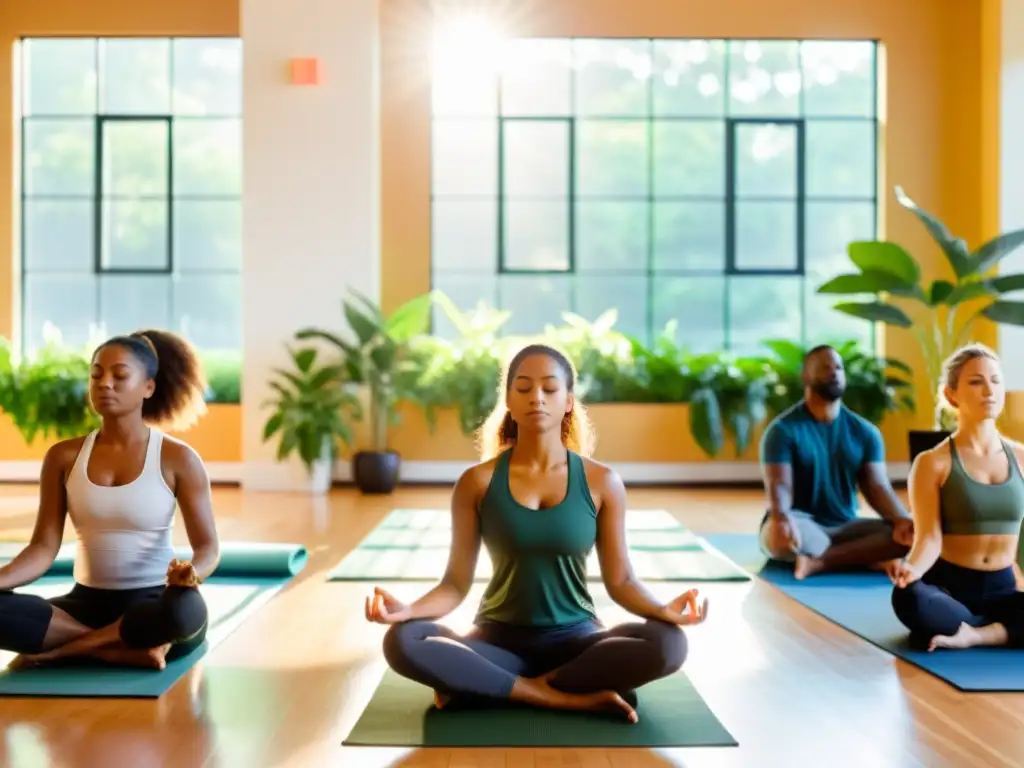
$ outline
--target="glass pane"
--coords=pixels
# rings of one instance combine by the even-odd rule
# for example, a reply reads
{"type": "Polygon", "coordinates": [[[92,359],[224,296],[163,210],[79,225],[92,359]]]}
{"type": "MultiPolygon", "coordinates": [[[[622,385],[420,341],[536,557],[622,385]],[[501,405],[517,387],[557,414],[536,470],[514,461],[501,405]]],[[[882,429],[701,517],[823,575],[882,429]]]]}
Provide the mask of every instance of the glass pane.
{"type": "Polygon", "coordinates": [[[240,270],[242,266],[242,203],[235,200],[207,200],[197,201],[175,200],[173,204],[174,238],[174,262],[176,269],[184,271],[207,271],[240,270]]]}
{"type": "Polygon", "coordinates": [[[212,115],[239,116],[242,112],[242,40],[232,38],[218,39],[198,39],[180,38],[173,41],[174,113],[180,115],[212,115]]]}
{"type": "Polygon", "coordinates": [[[654,122],[654,193],[655,197],[672,196],[724,196],[726,183],[725,148],[725,124],[720,121],[666,121],[654,122]]]}
{"type": "Polygon", "coordinates": [[[795,41],[737,41],[729,41],[729,109],[732,116],[797,116],[800,105],[801,77],[799,58],[799,43],[795,41]]]}
{"type": "Polygon", "coordinates": [[[438,116],[457,117],[494,117],[497,109],[498,87],[496,54],[491,41],[482,39],[471,30],[455,28],[442,28],[435,33],[431,53],[431,82],[433,114],[438,116]]]}
{"type": "Polygon", "coordinates": [[[24,201],[24,269],[33,272],[37,271],[92,272],[94,265],[93,247],[94,241],[94,209],[92,201],[68,200],[29,200],[24,201]]]}
{"type": "Polygon", "coordinates": [[[873,349],[874,327],[872,323],[834,310],[832,306],[842,301],[848,301],[849,297],[819,294],[816,289],[823,281],[808,276],[804,281],[804,292],[806,319],[806,342],[808,346],[826,343],[837,343],[848,340],[855,340],[869,349],[873,349]]]}
{"type": "Polygon", "coordinates": [[[805,243],[806,273],[817,277],[819,284],[825,280],[845,272],[855,271],[849,258],[847,249],[850,242],[876,239],[875,214],[875,205],[869,202],[829,202],[807,201],[805,205],[805,243]]]}
{"type": "Polygon", "coordinates": [[[646,272],[648,264],[649,205],[645,202],[617,201],[580,201],[576,203],[575,227],[576,269],[583,272],[604,271],[617,271],[646,272]]]}
{"type": "Polygon", "coordinates": [[[505,247],[504,268],[508,270],[569,270],[569,210],[567,202],[506,201],[504,208],[504,225],[505,247]]]}
{"type": "MultiPolygon", "coordinates": [[[[496,275],[455,275],[435,272],[432,279],[432,289],[442,292],[463,312],[469,312],[482,302],[487,308],[494,309],[498,307],[498,279],[496,275]]],[[[444,338],[455,339],[459,337],[457,330],[442,309],[435,305],[433,309],[433,334],[444,338]]]]}
{"type": "Polygon", "coordinates": [[[432,244],[431,259],[432,267],[436,272],[444,270],[493,273],[497,270],[497,226],[498,206],[496,200],[435,200],[432,204],[432,244]]]}
{"type": "Polygon", "coordinates": [[[780,124],[735,124],[736,166],[736,193],[738,197],[797,197],[797,187],[796,126],[780,124]]]}
{"type": "Polygon", "coordinates": [[[725,113],[725,42],[721,40],[656,40],[653,44],[653,112],[659,116],[719,116],[725,113]]]}
{"type": "Polygon", "coordinates": [[[169,124],[163,121],[131,121],[104,122],[102,126],[103,151],[103,189],[105,197],[140,197],[166,196],[169,192],[168,143],[169,124]]]}
{"type": "Polygon", "coordinates": [[[574,40],[574,66],[577,72],[575,95],[576,113],[582,115],[626,116],[643,117],[649,115],[649,86],[652,70],[651,42],[645,40],[597,39],[574,40]]]}
{"type": "Polygon", "coordinates": [[[522,39],[510,41],[503,49],[501,92],[501,110],[504,115],[558,116],[572,114],[572,44],[570,40],[547,39],[522,39]]]}
{"type": "Polygon", "coordinates": [[[676,339],[677,343],[684,345],[693,353],[703,353],[721,350],[725,344],[725,278],[721,276],[675,277],[663,277],[659,276],[652,285],[653,299],[653,330],[655,334],[661,333],[669,322],[677,322],[676,339]]]}
{"type": "Polygon", "coordinates": [[[577,123],[576,156],[577,192],[580,196],[648,197],[648,126],[647,122],[617,121],[581,121],[577,123]]]}
{"type": "Polygon", "coordinates": [[[725,272],[725,248],[726,214],[724,202],[685,201],[681,202],[656,202],[654,210],[654,269],[658,271],[683,270],[725,272]]]}
{"type": "Polygon", "coordinates": [[[499,292],[501,308],[512,313],[509,321],[503,328],[503,335],[530,335],[542,333],[548,324],[558,326],[565,325],[561,313],[572,310],[572,277],[560,275],[547,276],[517,275],[499,275],[499,292]]]}
{"type": "Polygon", "coordinates": [[[504,172],[504,195],[512,197],[566,197],[569,191],[569,123],[561,121],[505,121],[503,129],[504,172]]]}
{"type": "Polygon", "coordinates": [[[877,163],[875,151],[875,123],[871,121],[808,121],[806,127],[806,155],[807,195],[827,197],[872,197],[875,193],[875,174],[877,163]]]}
{"type": "Polygon", "coordinates": [[[166,276],[100,275],[99,279],[100,297],[100,320],[107,336],[130,333],[143,328],[170,328],[170,278],[166,276]]]}
{"type": "Polygon", "coordinates": [[[194,120],[187,119],[174,121],[174,194],[181,195],[240,196],[242,192],[242,137],[241,120],[194,120]]]}
{"type": "Polygon", "coordinates": [[[101,40],[99,51],[102,76],[101,91],[101,111],[106,114],[164,114],[170,112],[170,81],[171,77],[170,56],[170,39],[114,39],[101,40]]]}
{"type": "Polygon", "coordinates": [[[767,340],[786,339],[802,343],[803,322],[802,305],[802,277],[787,277],[745,276],[729,278],[729,294],[730,350],[737,354],[764,354],[766,350],[761,343],[767,340]]]}
{"type": "Polygon", "coordinates": [[[24,283],[24,309],[23,318],[25,342],[29,352],[44,344],[44,329],[47,324],[55,326],[61,333],[64,345],[82,349],[99,335],[97,327],[97,303],[96,276],[92,273],[72,276],[36,274],[25,274],[24,283]]]}
{"type": "Polygon", "coordinates": [[[647,276],[607,276],[587,275],[577,277],[575,281],[576,291],[576,313],[591,321],[595,320],[606,311],[615,308],[618,312],[618,319],[613,329],[645,341],[648,337],[647,327],[648,289],[649,280],[647,276]]]}
{"type": "Polygon", "coordinates": [[[735,267],[742,270],[775,269],[783,270],[796,269],[798,265],[797,244],[797,205],[793,202],[759,202],[737,201],[735,208],[735,267]]]}
{"type": "Polygon", "coordinates": [[[70,115],[95,114],[97,107],[96,41],[92,39],[70,38],[53,39],[32,39],[25,41],[23,50],[24,82],[24,100],[23,115],[70,115]]]}
{"type": "Polygon", "coordinates": [[[470,195],[493,196],[498,192],[497,174],[498,164],[498,124],[491,120],[438,120],[432,122],[432,191],[434,195],[470,195]]]}
{"type": "Polygon", "coordinates": [[[25,119],[24,126],[23,161],[25,182],[24,195],[92,196],[95,191],[95,126],[93,120],[25,119]]]}
{"type": "Polygon", "coordinates": [[[826,116],[872,117],[875,113],[876,44],[870,41],[806,41],[801,43],[801,58],[804,88],[803,107],[804,114],[809,117],[826,116]]]}
{"type": "Polygon", "coordinates": [[[105,269],[165,269],[168,265],[167,202],[148,200],[118,200],[103,202],[101,265],[105,269]]]}
{"type": "Polygon", "coordinates": [[[173,283],[173,327],[202,351],[221,350],[235,351],[242,349],[242,275],[194,275],[177,277],[173,283]]]}

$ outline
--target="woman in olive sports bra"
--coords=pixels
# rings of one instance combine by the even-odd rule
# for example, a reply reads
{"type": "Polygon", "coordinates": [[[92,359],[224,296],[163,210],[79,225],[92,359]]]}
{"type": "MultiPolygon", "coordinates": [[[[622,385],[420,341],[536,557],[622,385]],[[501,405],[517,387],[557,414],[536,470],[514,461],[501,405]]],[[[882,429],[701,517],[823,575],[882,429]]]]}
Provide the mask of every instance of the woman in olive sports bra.
{"type": "Polygon", "coordinates": [[[1018,543],[1024,512],[1024,446],[1001,437],[995,424],[1006,398],[998,356],[984,345],[972,344],[957,351],[946,361],[940,395],[958,413],[958,428],[948,440],[915,458],[908,482],[915,535],[911,552],[889,569],[894,585],[892,604],[897,617],[910,631],[911,644],[923,649],[999,646],[1024,647],[1024,592],[1018,591],[1022,576],[1017,562],[1018,543]]]}
{"type": "Polygon", "coordinates": [[[694,589],[665,604],[655,599],[639,584],[629,564],[624,528],[626,501],[624,484],[613,470],[588,458],[591,436],[584,409],[574,395],[575,372],[567,357],[548,347],[533,344],[520,351],[510,363],[497,409],[482,430],[484,461],[467,470],[457,482],[452,499],[452,543],[447,569],[438,586],[408,606],[378,587],[366,601],[366,620],[391,625],[382,643],[386,660],[396,672],[433,689],[437,707],[487,700],[512,700],[535,706],[564,709],[617,711],[636,723],[636,689],[681,668],[688,648],[681,626],[698,624],[706,617],[707,601],[698,606],[694,589]],[[494,572],[478,607],[472,631],[464,636],[437,622],[462,604],[471,586],[482,542],[487,548],[494,572]],[[587,582],[587,558],[595,546],[608,596],[642,621],[605,628],[597,617],[587,582]]]}

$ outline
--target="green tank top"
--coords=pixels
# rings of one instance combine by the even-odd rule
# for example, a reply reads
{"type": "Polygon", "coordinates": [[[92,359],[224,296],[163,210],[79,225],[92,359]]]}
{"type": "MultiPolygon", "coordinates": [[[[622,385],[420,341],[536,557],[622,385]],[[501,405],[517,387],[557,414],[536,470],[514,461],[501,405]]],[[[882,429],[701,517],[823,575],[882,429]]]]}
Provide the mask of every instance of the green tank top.
{"type": "Polygon", "coordinates": [[[943,533],[954,535],[1019,535],[1024,517],[1024,477],[1012,451],[1003,441],[1003,448],[1010,463],[1010,475],[1005,482],[998,484],[987,484],[979,482],[969,475],[962,462],[954,442],[950,438],[949,445],[952,460],[950,474],[939,491],[941,524],[943,533]]]}
{"type": "Polygon", "coordinates": [[[493,574],[480,603],[476,618],[477,622],[490,621],[512,625],[545,628],[565,626],[597,618],[587,585],[587,559],[595,544],[597,533],[597,510],[589,490],[582,457],[568,451],[568,485],[565,498],[554,507],[535,510],[520,504],[513,498],[509,485],[509,465],[511,450],[506,450],[498,457],[490,485],[479,506],[478,514],[481,537],[493,565],[493,574]]]}

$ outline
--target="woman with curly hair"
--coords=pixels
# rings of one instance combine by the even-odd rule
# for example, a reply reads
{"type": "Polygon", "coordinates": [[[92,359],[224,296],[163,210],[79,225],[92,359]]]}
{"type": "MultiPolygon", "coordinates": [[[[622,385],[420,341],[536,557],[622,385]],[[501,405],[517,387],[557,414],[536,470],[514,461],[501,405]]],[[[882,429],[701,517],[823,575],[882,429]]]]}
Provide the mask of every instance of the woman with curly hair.
{"type": "Polygon", "coordinates": [[[408,606],[378,587],[365,603],[366,619],[390,626],[382,643],[386,660],[397,673],[433,689],[436,706],[509,700],[533,706],[581,710],[611,710],[636,723],[637,688],[679,670],[688,648],[681,626],[700,623],[706,617],[706,603],[698,606],[693,589],[666,604],[654,599],[637,580],[629,562],[625,534],[626,495],[622,480],[612,469],[589,458],[593,438],[585,410],[574,394],[576,375],[571,363],[564,354],[544,345],[529,345],[515,354],[502,380],[498,406],[481,431],[482,460],[459,478],[452,497],[452,541],[447,568],[438,586],[408,606]],[[463,636],[438,622],[464,602],[472,584],[481,545],[486,546],[494,570],[478,608],[472,631],[463,636]],[[616,603],[643,620],[606,628],[597,617],[587,582],[587,558],[595,546],[606,591],[616,603]]]}
{"type": "Polygon", "coordinates": [[[163,668],[168,660],[183,656],[204,642],[208,612],[198,587],[219,565],[219,544],[213,518],[209,479],[200,457],[187,444],[163,434],[160,429],[187,429],[205,412],[205,378],[196,352],[185,339],[164,330],[146,330],[110,339],[95,350],[91,361],[90,401],[102,424],[90,434],[59,442],[47,451],[41,471],[39,511],[30,542],[15,558],[0,569],[0,649],[20,654],[12,666],[25,666],[65,658],[91,657],[111,664],[163,668]],[[58,555],[67,516],[78,535],[71,592],[49,600],[17,590],[43,577],[58,555]],[[176,507],[180,508],[194,557],[189,563],[175,559],[171,536],[176,507]]]}

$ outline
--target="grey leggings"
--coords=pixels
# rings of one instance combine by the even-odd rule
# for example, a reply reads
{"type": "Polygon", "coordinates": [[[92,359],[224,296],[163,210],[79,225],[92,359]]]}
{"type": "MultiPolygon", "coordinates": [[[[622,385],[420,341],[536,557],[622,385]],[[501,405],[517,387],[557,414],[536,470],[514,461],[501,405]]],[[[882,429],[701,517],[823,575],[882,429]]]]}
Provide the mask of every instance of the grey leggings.
{"type": "Polygon", "coordinates": [[[657,621],[627,623],[608,629],[593,621],[552,629],[538,629],[491,623],[479,624],[465,637],[436,622],[417,620],[394,625],[386,633],[383,646],[385,659],[395,672],[449,696],[501,699],[509,696],[517,676],[534,677],[559,669],[549,681],[552,687],[571,694],[613,690],[632,699],[638,687],[678,671],[687,656],[687,638],[679,626],[657,621]]]}

